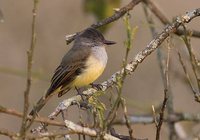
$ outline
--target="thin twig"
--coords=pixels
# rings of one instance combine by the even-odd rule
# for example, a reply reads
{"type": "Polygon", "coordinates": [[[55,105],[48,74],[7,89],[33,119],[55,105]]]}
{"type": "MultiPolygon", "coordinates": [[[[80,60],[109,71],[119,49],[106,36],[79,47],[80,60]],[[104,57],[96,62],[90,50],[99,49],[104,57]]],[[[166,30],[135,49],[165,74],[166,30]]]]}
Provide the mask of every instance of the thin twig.
{"type": "MultiPolygon", "coordinates": [[[[48,118],[40,117],[36,117],[34,120],[35,122],[46,123],[50,125],[59,126],[65,126],[63,122],[52,120],[51,120],[48,118]]],[[[18,117],[23,118],[23,113],[20,112],[13,109],[9,109],[2,106],[0,106],[0,113],[4,113],[10,115],[18,117]]],[[[27,116],[27,119],[32,119],[32,116],[27,116]]]]}
{"type": "Polygon", "coordinates": [[[127,111],[126,103],[124,99],[123,99],[121,103],[124,110],[124,116],[126,124],[127,127],[129,131],[129,135],[131,139],[131,140],[135,139],[133,137],[133,128],[132,130],[131,125],[128,118],[127,111]]]}
{"type": "MultiPolygon", "coordinates": [[[[134,5],[135,6],[143,0],[131,0],[131,2],[125,6],[116,11],[115,12],[112,16],[109,17],[104,19],[104,20],[98,22],[91,25],[90,27],[97,28],[98,28],[105,25],[115,21],[122,17],[124,15],[128,12],[133,9],[134,5]]],[[[69,35],[66,36],[66,42],[67,44],[71,43],[80,32],[77,32],[77,33],[69,35]]]]}
{"type": "Polygon", "coordinates": [[[158,33],[157,34],[156,30],[154,26],[154,22],[147,9],[147,6],[143,4],[143,8],[147,22],[148,22],[149,26],[152,36],[152,38],[155,38],[156,37],[158,33]]]}
{"type": "MultiPolygon", "coordinates": [[[[198,122],[196,123],[200,122],[200,114],[181,113],[172,113],[174,114],[170,114],[165,117],[164,117],[163,121],[165,122],[174,123],[186,121],[191,122],[198,122]]],[[[151,124],[155,123],[155,119],[154,116],[151,114],[147,114],[145,115],[129,115],[128,118],[130,124],[151,124]]],[[[115,120],[112,125],[126,125],[126,121],[123,117],[123,119],[115,120]]],[[[156,118],[157,122],[158,120],[158,118],[156,118]]]]}
{"type": "Polygon", "coordinates": [[[155,16],[164,24],[170,24],[170,22],[166,16],[159,8],[155,2],[156,1],[148,0],[143,0],[143,1],[146,5],[152,12],[152,14],[153,12],[155,16]]]}
{"type": "MultiPolygon", "coordinates": [[[[113,105],[108,114],[105,121],[105,124],[109,130],[110,128],[110,127],[116,116],[116,113],[118,109],[120,104],[121,104],[123,109],[124,109],[124,114],[126,119],[126,115],[127,111],[125,104],[125,100],[124,102],[122,96],[122,91],[125,79],[126,79],[127,75],[126,70],[126,66],[128,62],[128,57],[131,47],[132,47],[133,35],[135,35],[135,30],[134,31],[130,24],[130,15],[128,14],[126,14],[124,18],[125,27],[126,27],[127,38],[124,43],[126,48],[125,55],[123,62],[123,67],[124,71],[116,78],[117,82],[116,83],[116,87],[118,95],[116,100],[113,105]],[[109,120],[110,118],[110,122],[109,120]]],[[[127,120],[127,126],[129,130],[130,138],[133,139],[132,131],[133,133],[133,131],[127,120]]],[[[136,29],[138,28],[134,28],[136,29]]]]}
{"type": "Polygon", "coordinates": [[[158,126],[158,121],[155,109],[154,105],[152,105],[152,114],[154,115],[152,115],[154,119],[153,120],[155,124],[155,126],[158,126]]]}
{"type": "Polygon", "coordinates": [[[157,126],[155,127],[157,127],[156,134],[156,140],[159,140],[160,138],[160,133],[162,125],[164,118],[164,114],[165,110],[169,95],[168,96],[169,81],[169,74],[168,72],[169,68],[170,52],[170,48],[168,45],[168,53],[165,67],[164,72],[164,97],[163,102],[159,115],[159,121],[157,126]]]}
{"type": "Polygon", "coordinates": [[[18,134],[6,129],[0,129],[0,135],[2,135],[10,137],[10,139],[14,139],[20,136],[18,135],[20,134],[18,134]]]}
{"type": "MultiPolygon", "coordinates": [[[[165,62],[164,58],[164,54],[163,54],[161,49],[160,46],[157,50],[157,56],[160,69],[162,80],[162,84],[163,82],[164,87],[166,87],[166,77],[164,72],[164,68],[165,64],[162,62],[165,62]]],[[[169,82],[168,89],[168,101],[167,108],[168,114],[170,114],[174,113],[173,104],[173,97],[170,84],[169,82]]],[[[153,38],[157,35],[156,29],[155,28],[153,19],[151,18],[146,8],[147,7],[144,7],[144,11],[146,16],[146,18],[149,24],[153,26],[149,26],[150,29],[152,34],[153,38]]],[[[170,138],[174,137],[175,133],[175,127],[174,123],[168,122],[169,132],[170,132],[169,135],[170,138]]],[[[166,16],[162,16],[162,12],[161,14],[159,14],[161,18],[164,21],[168,22],[168,20],[164,17],[166,16]]],[[[157,125],[157,119],[155,116],[155,121],[157,125]]],[[[171,44],[167,43],[169,44],[168,46],[171,44]]],[[[158,12],[159,13],[159,9],[158,12]]]]}
{"type": "MultiPolygon", "coordinates": [[[[128,12],[133,9],[133,7],[137,5],[139,3],[143,1],[161,21],[161,22],[166,25],[171,23],[169,21],[166,17],[158,7],[152,1],[148,0],[132,0],[129,4],[123,7],[116,11],[115,12],[112,16],[105,19],[96,23],[92,24],[90,27],[98,28],[105,25],[115,21],[122,17],[122,16],[128,12]]],[[[78,33],[71,34],[66,36],[66,44],[70,44],[80,32],[76,32],[78,33]]],[[[200,31],[193,30],[189,30],[193,37],[197,37],[200,38],[200,31]]],[[[184,33],[184,31],[180,29],[178,29],[175,33],[178,35],[183,35],[184,33]]]]}
{"type": "Polygon", "coordinates": [[[20,134],[24,140],[23,136],[24,138],[26,131],[27,118],[29,106],[29,96],[31,85],[32,70],[32,66],[34,50],[36,41],[36,35],[35,31],[36,19],[36,14],[37,10],[38,0],[34,0],[33,12],[32,17],[33,15],[32,20],[32,24],[31,33],[32,31],[31,39],[31,43],[29,51],[27,51],[27,57],[28,61],[27,68],[27,79],[26,88],[24,94],[24,113],[22,121],[21,129],[20,130],[20,134]]]}
{"type": "MultiPolygon", "coordinates": [[[[57,132],[51,132],[40,135],[26,134],[26,140],[44,140],[44,138],[52,139],[56,139],[54,138],[61,136],[68,134],[73,134],[73,132],[61,131],[57,132]]],[[[2,135],[10,137],[10,139],[17,140],[21,140],[21,138],[20,134],[6,129],[0,129],[0,135],[2,135]]]]}
{"type": "MultiPolygon", "coordinates": [[[[172,23],[170,21],[166,16],[159,8],[155,2],[156,1],[148,0],[143,0],[143,1],[156,17],[165,25],[172,23]]],[[[200,31],[199,31],[188,29],[187,35],[191,34],[191,36],[200,38],[200,31]]],[[[184,30],[180,29],[176,29],[178,30],[175,32],[177,35],[183,35],[185,34],[184,30]]]]}
{"type": "MultiPolygon", "coordinates": [[[[50,120],[47,118],[38,117],[34,119],[34,121],[39,122],[40,122],[51,125],[60,126],[64,126],[69,128],[69,132],[59,133],[61,132],[55,133],[48,133],[48,135],[44,135],[44,133],[42,137],[40,137],[36,136],[35,138],[50,137],[60,135],[62,134],[62,136],[69,134],[75,133],[87,135],[92,136],[97,136],[97,132],[96,131],[89,128],[84,127],[77,125],[71,121],[65,120],[65,123],[57,121],[51,120],[50,120]]],[[[1,106],[0,107],[0,112],[19,117],[23,117],[23,114],[17,111],[11,109],[7,109],[1,106]]],[[[19,134],[6,130],[0,130],[0,134],[5,135],[11,137],[16,137],[20,138],[21,136],[19,134]]],[[[114,138],[111,140],[116,140],[114,139],[116,138],[108,134],[106,134],[104,135],[105,139],[114,138]]],[[[34,137],[31,135],[25,135],[24,138],[33,139],[34,137]]],[[[31,116],[26,117],[29,119],[30,119],[33,117],[31,116]]]]}
{"type": "Polygon", "coordinates": [[[195,100],[198,102],[200,102],[200,94],[199,96],[200,90],[200,76],[199,78],[197,67],[198,69],[198,65],[196,60],[197,60],[192,48],[189,36],[187,34],[187,30],[184,24],[182,25],[185,32],[184,36],[182,37],[186,46],[187,49],[189,53],[190,61],[192,68],[196,81],[196,82],[198,86],[198,94],[197,92],[193,92],[194,94],[195,100]]]}
{"type": "Polygon", "coordinates": [[[129,136],[127,136],[116,133],[114,128],[111,128],[110,131],[111,135],[116,137],[120,139],[121,140],[149,140],[145,138],[145,139],[132,138],[129,136]]]}
{"type": "Polygon", "coordinates": [[[187,69],[184,63],[181,55],[180,52],[176,52],[178,53],[179,61],[182,67],[184,72],[189,85],[193,93],[194,93],[194,98],[196,96],[196,92],[195,88],[194,88],[192,83],[191,80],[191,79],[187,71],[187,69]]]}
{"type": "MultiPolygon", "coordinates": [[[[167,98],[168,96],[167,103],[167,107],[166,105],[168,115],[174,114],[174,109],[173,96],[171,88],[171,85],[169,79],[165,79],[170,77],[168,76],[166,77],[165,71],[164,73],[164,77],[165,77],[167,78],[163,78],[163,82],[164,88],[167,88],[167,95],[168,93],[167,98]]],[[[170,140],[174,140],[177,139],[177,134],[175,128],[176,130],[175,125],[175,123],[173,122],[166,122],[168,123],[169,137],[170,140]]],[[[173,39],[169,38],[168,42],[167,40],[167,45],[168,51],[167,56],[168,58],[166,59],[170,59],[169,58],[170,49],[173,47],[174,47],[172,42],[170,41],[173,39]]]]}

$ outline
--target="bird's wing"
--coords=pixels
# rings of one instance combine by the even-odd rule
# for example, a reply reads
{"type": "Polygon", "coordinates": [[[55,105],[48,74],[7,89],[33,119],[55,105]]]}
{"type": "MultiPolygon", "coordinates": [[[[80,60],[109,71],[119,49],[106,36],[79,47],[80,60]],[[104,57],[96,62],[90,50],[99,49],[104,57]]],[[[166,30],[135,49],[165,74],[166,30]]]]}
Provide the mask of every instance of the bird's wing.
{"type": "Polygon", "coordinates": [[[70,50],[67,55],[65,55],[61,63],[55,71],[53,76],[51,80],[51,85],[47,92],[46,96],[47,96],[57,89],[60,88],[61,88],[61,92],[63,90],[68,90],[70,89],[70,85],[71,83],[76,77],[77,76],[82,73],[82,70],[86,67],[85,65],[85,61],[88,57],[89,55],[89,51],[86,52],[88,53],[83,53],[82,51],[78,51],[74,50],[72,54],[70,50]]]}

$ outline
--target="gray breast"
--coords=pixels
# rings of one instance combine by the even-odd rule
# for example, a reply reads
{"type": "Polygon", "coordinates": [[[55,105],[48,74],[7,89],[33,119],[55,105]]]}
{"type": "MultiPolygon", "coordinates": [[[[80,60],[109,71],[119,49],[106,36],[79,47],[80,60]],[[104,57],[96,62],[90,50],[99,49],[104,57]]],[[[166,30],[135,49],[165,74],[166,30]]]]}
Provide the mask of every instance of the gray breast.
{"type": "Polygon", "coordinates": [[[92,50],[91,54],[95,56],[94,57],[100,61],[103,65],[104,66],[106,66],[108,57],[107,58],[107,53],[105,49],[105,47],[104,47],[95,46],[91,48],[92,50]]]}

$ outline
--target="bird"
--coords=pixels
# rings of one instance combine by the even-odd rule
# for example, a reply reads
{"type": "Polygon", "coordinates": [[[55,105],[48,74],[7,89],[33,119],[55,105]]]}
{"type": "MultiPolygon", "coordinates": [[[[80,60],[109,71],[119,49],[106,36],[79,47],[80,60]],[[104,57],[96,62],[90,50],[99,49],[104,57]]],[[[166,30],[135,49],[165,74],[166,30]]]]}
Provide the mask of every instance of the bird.
{"type": "MultiPolygon", "coordinates": [[[[106,66],[108,58],[106,50],[106,46],[116,44],[116,42],[107,40],[104,37],[101,32],[94,28],[90,27],[89,27],[77,35],[71,48],[64,56],[60,64],[55,71],[51,79],[51,83],[49,88],[44,96],[41,97],[29,114],[29,115],[33,116],[33,115],[38,113],[46,103],[52,95],[53,97],[54,93],[58,93],[58,97],[60,97],[66,93],[71,89],[78,89],[93,83],[103,72],[106,66]]],[[[78,92],[79,94],[79,89],[78,92]]]]}

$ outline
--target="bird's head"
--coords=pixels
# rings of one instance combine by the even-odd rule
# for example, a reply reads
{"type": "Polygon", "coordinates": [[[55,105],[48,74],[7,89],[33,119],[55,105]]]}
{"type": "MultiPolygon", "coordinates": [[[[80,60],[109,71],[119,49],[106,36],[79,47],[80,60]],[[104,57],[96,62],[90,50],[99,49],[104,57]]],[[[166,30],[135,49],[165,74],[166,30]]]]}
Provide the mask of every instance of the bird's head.
{"type": "Polygon", "coordinates": [[[94,46],[99,46],[112,45],[117,43],[113,41],[106,40],[102,34],[102,33],[95,29],[91,27],[86,29],[78,35],[75,41],[76,42],[78,42],[82,44],[86,44],[94,46]]]}

